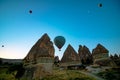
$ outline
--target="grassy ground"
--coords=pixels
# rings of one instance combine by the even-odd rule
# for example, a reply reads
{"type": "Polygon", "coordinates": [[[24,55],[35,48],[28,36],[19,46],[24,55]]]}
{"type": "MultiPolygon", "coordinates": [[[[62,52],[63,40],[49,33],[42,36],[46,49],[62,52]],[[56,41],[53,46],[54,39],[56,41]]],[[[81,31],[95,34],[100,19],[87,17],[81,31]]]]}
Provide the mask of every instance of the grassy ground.
{"type": "MultiPolygon", "coordinates": [[[[48,76],[42,79],[43,80],[97,80],[93,78],[83,74],[76,70],[62,70],[56,69],[54,70],[53,71],[53,75],[48,76]]],[[[0,68],[0,80],[18,80],[14,78],[16,77],[15,76],[16,72],[15,71],[11,73],[7,73],[8,69],[9,68],[0,68]]],[[[21,79],[24,80],[26,79],[21,79]]]]}
{"type": "Polygon", "coordinates": [[[9,68],[0,68],[0,80],[16,80],[14,76],[16,72],[14,72],[10,74],[7,73],[8,69],[9,68]]]}
{"type": "Polygon", "coordinates": [[[93,78],[83,74],[76,70],[55,70],[54,69],[53,74],[54,75],[48,76],[42,79],[43,80],[97,80],[93,78]]]}
{"type": "Polygon", "coordinates": [[[101,77],[106,80],[120,80],[120,72],[118,71],[112,70],[107,71],[99,72],[97,75],[101,77]]]}

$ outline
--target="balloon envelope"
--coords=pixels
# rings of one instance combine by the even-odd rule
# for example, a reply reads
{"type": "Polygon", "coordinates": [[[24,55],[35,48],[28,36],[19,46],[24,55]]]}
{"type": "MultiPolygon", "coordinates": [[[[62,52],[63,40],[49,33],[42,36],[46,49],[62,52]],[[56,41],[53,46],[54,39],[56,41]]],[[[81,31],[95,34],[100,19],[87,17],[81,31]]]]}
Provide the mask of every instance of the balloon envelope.
{"type": "Polygon", "coordinates": [[[4,47],[4,45],[1,46],[4,47]]]}
{"type": "Polygon", "coordinates": [[[30,15],[32,12],[32,10],[29,10],[30,15]]]}
{"type": "Polygon", "coordinates": [[[62,48],[65,43],[65,38],[62,36],[57,36],[56,38],[55,36],[54,42],[56,46],[60,49],[62,48]]]}
{"type": "Polygon", "coordinates": [[[102,7],[102,3],[101,3],[97,5],[100,7],[102,7]]]}

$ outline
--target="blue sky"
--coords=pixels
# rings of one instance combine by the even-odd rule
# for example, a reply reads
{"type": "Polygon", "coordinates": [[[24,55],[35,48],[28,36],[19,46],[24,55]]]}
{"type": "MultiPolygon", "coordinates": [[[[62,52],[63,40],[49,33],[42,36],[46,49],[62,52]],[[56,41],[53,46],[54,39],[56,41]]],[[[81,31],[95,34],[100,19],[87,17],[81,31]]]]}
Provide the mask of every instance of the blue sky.
{"type": "Polygon", "coordinates": [[[92,51],[93,47],[94,49],[98,43],[100,43],[106,47],[109,51],[111,55],[115,53],[120,54],[120,25],[120,0],[0,0],[0,46],[4,45],[6,47],[0,47],[0,57],[9,58],[24,58],[29,51],[30,49],[36,42],[44,33],[48,33],[48,34],[53,42],[55,37],[60,35],[65,37],[66,38],[66,42],[62,49],[63,50],[59,52],[55,45],[55,55],[57,55],[61,58],[68,44],[72,45],[77,52],[78,50],[78,46],[81,45],[85,45],[92,51]],[[28,10],[32,10],[33,12],[31,15],[28,10]],[[101,7],[98,6],[101,2],[103,6],[101,7]]]}

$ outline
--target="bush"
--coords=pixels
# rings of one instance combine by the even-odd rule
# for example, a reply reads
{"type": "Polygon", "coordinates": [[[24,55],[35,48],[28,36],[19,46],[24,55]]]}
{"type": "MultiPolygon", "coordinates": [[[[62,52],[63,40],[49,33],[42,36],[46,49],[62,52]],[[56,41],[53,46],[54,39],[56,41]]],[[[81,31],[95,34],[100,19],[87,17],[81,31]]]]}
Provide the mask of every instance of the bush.
{"type": "Polygon", "coordinates": [[[9,73],[13,73],[11,72],[17,71],[16,76],[15,74],[15,78],[19,79],[20,78],[22,77],[25,71],[24,67],[23,69],[23,64],[21,63],[19,64],[15,64],[9,67],[8,72],[9,73]]]}
{"type": "Polygon", "coordinates": [[[97,74],[99,76],[107,80],[120,80],[119,76],[120,76],[119,72],[113,71],[103,71],[105,72],[101,72],[97,74]]]}

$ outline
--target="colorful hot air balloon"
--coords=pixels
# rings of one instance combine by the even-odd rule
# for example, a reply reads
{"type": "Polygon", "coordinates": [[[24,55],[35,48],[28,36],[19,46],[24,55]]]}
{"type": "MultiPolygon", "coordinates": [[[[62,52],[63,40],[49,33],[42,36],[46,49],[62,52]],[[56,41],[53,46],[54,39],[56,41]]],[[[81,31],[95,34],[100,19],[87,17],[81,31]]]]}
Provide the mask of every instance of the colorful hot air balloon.
{"type": "Polygon", "coordinates": [[[54,41],[55,45],[59,48],[59,52],[60,50],[63,46],[65,43],[65,38],[62,36],[59,36],[55,37],[54,41]]]}

